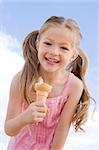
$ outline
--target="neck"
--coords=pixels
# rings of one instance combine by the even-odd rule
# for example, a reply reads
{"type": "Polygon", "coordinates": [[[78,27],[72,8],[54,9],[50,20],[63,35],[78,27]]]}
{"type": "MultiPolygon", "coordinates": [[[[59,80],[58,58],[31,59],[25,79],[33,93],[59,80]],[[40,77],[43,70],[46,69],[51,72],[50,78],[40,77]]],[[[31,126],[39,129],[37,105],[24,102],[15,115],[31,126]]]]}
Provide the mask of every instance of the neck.
{"type": "Polygon", "coordinates": [[[66,75],[66,71],[64,70],[63,69],[55,72],[48,72],[44,70],[41,68],[39,68],[39,76],[41,76],[43,78],[44,82],[45,82],[52,85],[56,83],[59,83],[61,81],[62,82],[64,78],[64,75],[66,75]]]}

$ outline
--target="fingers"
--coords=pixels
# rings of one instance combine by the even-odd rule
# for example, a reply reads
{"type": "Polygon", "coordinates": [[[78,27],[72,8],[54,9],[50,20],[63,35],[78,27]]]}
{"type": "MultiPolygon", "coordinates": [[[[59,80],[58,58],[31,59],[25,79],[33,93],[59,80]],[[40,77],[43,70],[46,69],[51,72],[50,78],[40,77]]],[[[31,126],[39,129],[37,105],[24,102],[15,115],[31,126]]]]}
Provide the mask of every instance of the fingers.
{"type": "Polygon", "coordinates": [[[41,107],[45,107],[46,105],[44,101],[36,101],[35,104],[36,106],[41,107]]]}
{"type": "Polygon", "coordinates": [[[46,116],[46,113],[34,112],[36,113],[32,113],[33,119],[33,120],[35,123],[42,122],[43,121],[45,116],[46,116]]]}
{"type": "Polygon", "coordinates": [[[32,116],[34,116],[36,118],[44,118],[46,115],[46,113],[35,112],[35,114],[33,111],[32,116]]]}
{"type": "Polygon", "coordinates": [[[47,104],[45,104],[42,102],[33,102],[35,103],[31,104],[32,110],[35,111],[39,112],[46,113],[48,109],[46,105],[47,104]]]}
{"type": "Polygon", "coordinates": [[[43,118],[36,118],[36,124],[38,124],[38,123],[43,121],[45,119],[43,118]]]}
{"type": "Polygon", "coordinates": [[[27,118],[29,119],[29,122],[33,123],[37,123],[43,121],[45,116],[46,116],[47,111],[48,109],[46,105],[46,104],[43,103],[45,102],[34,102],[30,104],[27,110],[27,112],[28,116],[31,116],[27,118]]]}
{"type": "Polygon", "coordinates": [[[39,112],[46,113],[48,110],[48,108],[46,107],[36,107],[36,110],[39,112]]]}

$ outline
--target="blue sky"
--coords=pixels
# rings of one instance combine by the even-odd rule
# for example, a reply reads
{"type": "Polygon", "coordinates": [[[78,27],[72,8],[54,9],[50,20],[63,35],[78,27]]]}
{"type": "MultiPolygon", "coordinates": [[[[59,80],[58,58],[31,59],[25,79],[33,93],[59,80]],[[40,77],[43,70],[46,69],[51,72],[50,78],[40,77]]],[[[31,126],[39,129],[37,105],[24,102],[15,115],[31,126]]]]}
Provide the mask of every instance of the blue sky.
{"type": "MultiPolygon", "coordinates": [[[[97,66],[99,66],[99,59],[98,61],[99,52],[98,47],[99,49],[99,28],[98,30],[99,24],[99,1],[97,0],[68,0],[53,0],[47,1],[49,0],[43,1],[45,0],[21,0],[21,2],[18,0],[0,0],[0,30],[14,37],[21,43],[26,35],[30,32],[34,30],[39,29],[40,27],[47,18],[53,15],[63,16],[66,18],[70,18],[75,19],[78,23],[80,27],[83,34],[83,39],[81,44],[82,48],[84,48],[88,55],[89,59],[89,68],[88,72],[89,74],[88,78],[88,82],[92,95],[95,99],[99,99],[98,89],[99,91],[99,85],[96,83],[99,83],[99,70],[97,66]]],[[[21,53],[21,49],[19,48],[14,48],[9,50],[14,51],[20,55],[21,53]]]]}
{"type": "Polygon", "coordinates": [[[29,1],[23,0],[20,2],[17,0],[16,1],[14,0],[13,1],[9,0],[2,0],[1,4],[0,5],[0,20],[1,20],[0,24],[0,28],[4,30],[14,36],[20,41],[22,42],[26,34],[27,34],[33,30],[39,29],[42,24],[49,16],[54,15],[64,16],[66,18],[71,18],[75,19],[78,23],[80,27],[84,37],[83,42],[83,46],[86,50],[91,58],[94,59],[94,55],[90,55],[95,51],[97,53],[98,53],[98,49],[97,51],[98,45],[98,28],[99,24],[98,19],[98,8],[99,4],[98,1],[92,0],[86,2],[79,0],[69,1],[71,2],[66,1],[62,1],[62,2],[58,0],[58,2],[54,1],[55,2],[47,1],[45,2],[40,0],[36,2],[33,0],[29,1]]]}

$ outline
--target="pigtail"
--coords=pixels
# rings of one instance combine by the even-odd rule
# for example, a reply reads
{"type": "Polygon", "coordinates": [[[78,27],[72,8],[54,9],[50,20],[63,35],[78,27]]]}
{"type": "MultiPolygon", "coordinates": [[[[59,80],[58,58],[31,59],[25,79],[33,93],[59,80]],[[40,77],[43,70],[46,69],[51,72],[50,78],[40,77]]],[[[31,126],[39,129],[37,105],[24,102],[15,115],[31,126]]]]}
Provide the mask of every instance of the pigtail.
{"type": "Polygon", "coordinates": [[[82,80],[82,79],[85,75],[88,67],[88,59],[84,52],[83,53],[82,49],[79,49],[79,54],[77,58],[73,61],[71,65],[72,65],[72,73],[74,73],[78,78],[82,80]]]}
{"type": "Polygon", "coordinates": [[[73,117],[73,118],[72,122],[75,128],[75,132],[76,131],[79,129],[84,130],[81,128],[81,124],[82,126],[87,120],[88,115],[88,111],[90,100],[90,95],[86,85],[85,82],[84,76],[85,76],[88,66],[88,60],[86,56],[82,50],[82,49],[79,50],[79,54],[78,56],[71,64],[72,70],[70,71],[80,79],[82,80],[84,87],[82,95],[77,106],[77,108],[73,117]]]}
{"type": "Polygon", "coordinates": [[[30,103],[29,93],[31,92],[33,85],[38,77],[38,65],[39,65],[37,56],[36,43],[35,45],[38,34],[38,31],[33,31],[35,32],[30,32],[32,33],[28,34],[23,43],[23,54],[25,62],[21,75],[20,82],[20,89],[22,97],[23,98],[29,103],[30,103]]]}

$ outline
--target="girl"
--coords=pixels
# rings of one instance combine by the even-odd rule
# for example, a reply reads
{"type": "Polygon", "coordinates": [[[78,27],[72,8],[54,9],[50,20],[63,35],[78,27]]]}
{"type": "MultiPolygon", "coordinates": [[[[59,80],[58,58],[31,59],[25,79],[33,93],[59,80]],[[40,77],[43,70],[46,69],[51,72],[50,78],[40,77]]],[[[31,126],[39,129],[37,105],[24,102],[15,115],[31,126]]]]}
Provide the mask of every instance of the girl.
{"type": "Polygon", "coordinates": [[[80,30],[77,24],[74,20],[70,19],[66,19],[61,17],[52,16],[46,21],[39,31],[35,31],[29,34],[25,39],[23,43],[23,54],[25,61],[24,65],[23,70],[18,73],[13,77],[11,85],[10,92],[8,108],[5,124],[5,131],[7,135],[12,136],[7,150],[62,150],[68,134],[71,123],[73,123],[76,132],[80,129],[83,130],[81,126],[85,122],[87,118],[87,114],[89,103],[90,96],[85,83],[84,78],[86,71],[88,63],[87,59],[85,55],[80,47],[80,41],[82,37],[80,30]],[[45,106],[44,102],[36,101],[36,93],[34,89],[34,85],[37,81],[40,75],[46,83],[50,84],[53,88],[48,97],[45,106]]]}

